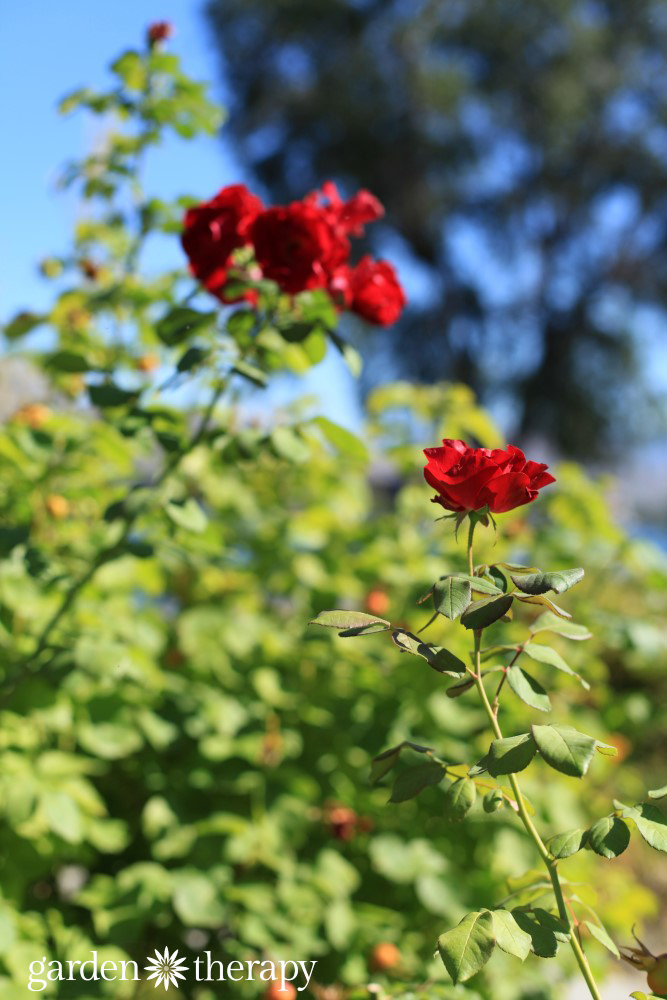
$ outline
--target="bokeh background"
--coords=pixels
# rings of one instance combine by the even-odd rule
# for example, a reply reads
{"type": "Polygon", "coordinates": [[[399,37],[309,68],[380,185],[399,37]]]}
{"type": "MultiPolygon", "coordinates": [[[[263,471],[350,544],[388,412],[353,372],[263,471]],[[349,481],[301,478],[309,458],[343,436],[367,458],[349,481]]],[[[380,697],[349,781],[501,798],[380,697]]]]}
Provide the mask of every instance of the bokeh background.
{"type": "MultiPolygon", "coordinates": [[[[92,83],[102,80],[108,54],[155,16],[175,23],[179,50],[231,112],[221,138],[186,148],[168,141],[148,169],[156,194],[171,195],[185,174],[192,190],[211,193],[227,182],[245,178],[276,201],[300,196],[330,175],[346,189],[364,185],[377,193],[387,208],[386,224],[373,231],[373,248],[397,261],[412,306],[395,331],[362,344],[374,357],[363,386],[404,376],[422,381],[445,379],[469,383],[508,435],[622,474],[616,502],[625,522],[665,543],[667,339],[665,335],[665,256],[667,213],[663,182],[667,152],[664,58],[667,14],[662,2],[543,3],[518,16],[518,6],[505,0],[489,3],[255,2],[133,4],[123,0],[87,23],[84,3],[69,2],[54,11],[29,4],[4,11],[1,80],[6,94],[5,126],[16,154],[4,164],[3,211],[12,239],[0,291],[6,311],[48,295],[30,263],[77,213],[76,201],[54,194],[56,169],[77,147],[94,138],[91,122],[63,121],[54,112],[54,96],[72,87],[72,77],[92,83]]],[[[333,360],[313,380],[326,408],[346,425],[357,421],[356,390],[333,360]]],[[[172,244],[154,252],[157,264],[173,262],[178,251],[172,244]]]]}
{"type": "MultiPolygon", "coordinates": [[[[404,738],[436,743],[454,758],[487,740],[477,708],[434,689],[432,678],[370,637],[357,645],[305,632],[304,623],[325,606],[381,607],[414,629],[424,621],[414,602],[436,576],[460,558],[453,540],[444,543],[419,476],[420,447],[446,433],[492,444],[509,439],[556,466],[559,484],[539,506],[505,519],[498,549],[483,541],[481,556],[523,558],[529,550],[544,566],[587,565],[587,581],[563,602],[596,633],[591,643],[558,646],[594,685],[590,695],[557,678],[553,711],[619,747],[619,757],[599,767],[585,802],[568,779],[537,774],[527,789],[551,832],[603,816],[613,795],[635,802],[665,781],[667,533],[667,267],[667,4],[660,2],[361,0],[221,0],[47,5],[29,0],[1,12],[0,79],[7,144],[1,189],[4,241],[0,314],[50,310],[54,293],[34,262],[61,249],[87,211],[76,189],[59,190],[62,163],[104,144],[109,123],[98,117],[57,115],[56,100],[77,85],[106,86],[110,58],[142,40],[147,22],[168,19],[176,29],[169,47],[229,112],[222,133],[184,144],[168,133],[145,166],[145,188],[165,201],[184,191],[202,199],[241,179],[271,202],[297,198],[330,177],[347,193],[368,186],[384,203],[387,217],[369,233],[369,248],[397,264],[410,304],[396,328],[376,332],[345,319],[342,331],[365,357],[362,378],[355,381],[336,352],[228,405],[225,443],[193,456],[178,479],[176,498],[195,497],[209,517],[201,533],[155,519],[142,526],[150,556],[129,553],[101,570],[63,631],[50,671],[15,684],[1,710],[3,804],[0,929],[0,998],[24,997],[27,961],[99,947],[111,958],[170,944],[192,954],[213,946],[229,959],[257,953],[318,958],[319,1000],[338,1000],[369,981],[369,954],[381,941],[398,944],[403,959],[382,983],[389,996],[408,996],[430,961],[434,939],[472,906],[488,905],[532,860],[505,814],[454,828],[441,824],[436,790],[389,812],[386,790],[368,787],[368,763],[375,753],[404,738]],[[333,455],[306,434],[265,454],[265,428],[320,413],[363,438],[371,457],[349,440],[333,455]]],[[[60,586],[78,574],[101,538],[103,514],[135,472],[155,462],[156,443],[134,439],[72,398],[44,358],[70,330],[55,310],[49,331],[2,343],[0,408],[7,440],[0,450],[0,642],[9,664],[26,653],[60,586]],[[38,399],[52,408],[44,427],[17,425],[16,409],[38,399]],[[65,496],[68,516],[55,518],[46,500],[65,496]]],[[[628,943],[635,920],[655,950],[664,951],[666,873],[662,858],[635,844],[614,866],[584,852],[568,864],[569,877],[598,881],[595,903],[618,943],[628,943]]],[[[430,985],[426,995],[475,1000],[561,1000],[570,988],[567,963],[556,973],[535,959],[519,973],[500,958],[495,981],[478,977],[465,991],[430,985]]],[[[184,264],[177,237],[153,235],[140,261],[145,279],[184,264]]],[[[613,1000],[645,985],[638,973],[626,983],[601,950],[592,958],[613,1000]]],[[[200,404],[198,385],[172,397],[178,423],[200,404]]],[[[141,345],[127,342],[120,366],[157,347],[144,323],[141,345]]],[[[507,728],[526,725],[526,706],[509,703],[507,728]]]]}

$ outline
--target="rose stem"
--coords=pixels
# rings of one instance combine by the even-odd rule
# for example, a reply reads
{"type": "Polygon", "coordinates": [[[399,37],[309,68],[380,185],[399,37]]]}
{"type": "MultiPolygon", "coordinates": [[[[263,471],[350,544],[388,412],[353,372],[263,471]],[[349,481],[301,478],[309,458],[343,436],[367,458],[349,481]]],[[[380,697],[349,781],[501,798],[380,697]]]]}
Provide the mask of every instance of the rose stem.
{"type": "MultiPolygon", "coordinates": [[[[565,902],[557,868],[557,859],[553,858],[543,841],[527,810],[519,784],[515,774],[509,774],[508,778],[515,797],[519,816],[548,871],[561,920],[566,924],[570,944],[583,977],[594,1000],[602,1000],[587,959],[581,946],[576,929],[571,920],[565,902]]],[[[481,675],[481,657],[480,653],[482,630],[474,630],[474,648],[475,668],[474,673],[468,669],[473,678],[491,727],[497,739],[504,738],[501,729],[488,698],[481,675]]],[[[470,575],[473,575],[473,539],[476,522],[471,518],[468,536],[468,563],[470,575]]]]}

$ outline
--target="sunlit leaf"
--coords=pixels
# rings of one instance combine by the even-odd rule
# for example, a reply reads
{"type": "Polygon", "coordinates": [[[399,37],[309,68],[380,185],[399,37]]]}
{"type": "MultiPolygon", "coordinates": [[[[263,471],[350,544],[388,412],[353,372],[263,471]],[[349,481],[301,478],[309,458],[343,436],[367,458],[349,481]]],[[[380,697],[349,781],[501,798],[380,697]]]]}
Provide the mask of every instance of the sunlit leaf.
{"type": "Polygon", "coordinates": [[[492,955],[495,944],[493,919],[490,911],[484,910],[467,914],[457,927],[440,936],[438,940],[438,951],[447,971],[455,984],[466,981],[480,971],[492,955]]]}

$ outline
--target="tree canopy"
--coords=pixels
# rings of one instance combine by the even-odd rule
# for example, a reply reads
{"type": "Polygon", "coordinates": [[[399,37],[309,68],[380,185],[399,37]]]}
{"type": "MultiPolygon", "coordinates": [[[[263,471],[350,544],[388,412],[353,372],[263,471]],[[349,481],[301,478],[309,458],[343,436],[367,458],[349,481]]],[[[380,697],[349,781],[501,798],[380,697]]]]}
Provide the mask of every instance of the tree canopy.
{"type": "Polygon", "coordinates": [[[544,434],[571,455],[589,455],[650,424],[655,411],[643,380],[637,342],[659,326],[666,303],[667,198],[665,194],[667,9],[658,2],[549,0],[533,5],[501,0],[455,2],[384,0],[209,0],[208,14],[223,56],[233,110],[230,129],[250,170],[266,185],[273,197],[294,198],[331,176],[345,188],[366,185],[385,202],[387,224],[374,241],[397,259],[415,289],[409,313],[385,342],[402,372],[421,380],[464,379],[488,401],[508,404],[518,432],[544,434]]]}

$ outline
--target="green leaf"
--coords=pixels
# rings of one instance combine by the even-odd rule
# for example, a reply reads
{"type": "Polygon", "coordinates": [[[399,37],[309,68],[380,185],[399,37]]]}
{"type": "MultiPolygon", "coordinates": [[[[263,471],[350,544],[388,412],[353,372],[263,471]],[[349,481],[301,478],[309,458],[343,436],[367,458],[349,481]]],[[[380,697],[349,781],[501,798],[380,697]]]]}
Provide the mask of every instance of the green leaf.
{"type": "Polygon", "coordinates": [[[483,799],[483,808],[485,812],[490,814],[499,810],[504,806],[505,800],[503,793],[500,789],[492,789],[486,793],[483,799]]]}
{"type": "Polygon", "coordinates": [[[557,940],[561,942],[569,942],[569,931],[567,925],[559,916],[552,912],[548,911],[541,907],[533,906],[531,908],[533,914],[541,925],[551,930],[554,934],[557,940]]]}
{"type": "Polygon", "coordinates": [[[491,646],[483,648],[480,652],[482,662],[497,658],[500,655],[508,653],[514,654],[520,651],[520,647],[515,644],[496,644],[491,646]]]}
{"type": "Polygon", "coordinates": [[[318,427],[329,444],[339,453],[361,461],[368,461],[368,451],[364,442],[352,432],[323,416],[314,417],[312,422],[318,427]]]}
{"type": "Polygon", "coordinates": [[[74,798],[62,791],[45,791],[41,797],[40,804],[49,828],[69,844],[76,844],[81,842],[83,835],[83,828],[82,817],[78,806],[74,798]]]}
{"type": "Polygon", "coordinates": [[[525,604],[545,606],[558,617],[565,619],[570,619],[571,615],[544,595],[539,595],[531,596],[514,592],[513,597],[525,604]]]}
{"type": "Polygon", "coordinates": [[[654,799],[659,799],[663,798],[667,796],[667,785],[657,789],[648,791],[649,798],[654,799]]]}
{"type": "Polygon", "coordinates": [[[294,428],[283,426],[277,426],[271,431],[270,440],[274,451],[278,457],[294,463],[302,463],[310,457],[310,449],[307,443],[297,432],[294,428]]]}
{"type": "Polygon", "coordinates": [[[562,571],[525,573],[510,572],[510,577],[516,586],[523,592],[533,596],[542,595],[550,591],[557,593],[563,593],[582,580],[584,576],[584,568],[577,568],[562,571]]]}
{"type": "Polygon", "coordinates": [[[518,697],[529,706],[541,711],[547,712],[551,710],[551,703],[548,695],[544,687],[529,674],[514,664],[508,671],[508,682],[511,688],[518,697]]]}
{"type": "Polygon", "coordinates": [[[479,576],[472,576],[465,574],[449,574],[441,578],[441,580],[450,579],[469,583],[473,592],[484,593],[484,594],[497,596],[503,593],[501,589],[493,583],[479,576]]]}
{"type": "Polygon", "coordinates": [[[564,621],[558,616],[549,611],[545,611],[536,618],[529,627],[531,634],[536,634],[542,631],[550,631],[570,639],[578,641],[582,641],[591,638],[592,634],[585,627],[570,621],[564,621]]]}
{"type": "Polygon", "coordinates": [[[329,328],[328,335],[340,353],[350,373],[356,378],[360,376],[363,366],[362,358],[359,352],[354,347],[344,340],[337,334],[329,328]]]}
{"type": "Polygon", "coordinates": [[[90,370],[91,366],[83,354],[74,351],[64,350],[60,350],[48,356],[45,363],[47,367],[53,370],[68,373],[83,373],[90,370]]]}
{"type": "Polygon", "coordinates": [[[432,748],[426,747],[408,741],[404,741],[398,745],[392,747],[373,758],[371,766],[370,780],[372,784],[377,784],[394,766],[397,762],[403,749],[410,749],[421,754],[429,754],[433,752],[432,748]]]}
{"type": "Polygon", "coordinates": [[[179,373],[183,373],[191,370],[203,362],[208,357],[209,353],[206,349],[196,346],[191,346],[184,352],[178,361],[176,368],[179,373]]]}
{"type": "Polygon", "coordinates": [[[526,933],[531,939],[531,951],[539,957],[548,958],[555,956],[560,945],[553,929],[539,921],[535,913],[518,909],[513,909],[512,914],[520,929],[526,933]]]}
{"type": "Polygon", "coordinates": [[[183,505],[172,501],[166,504],[165,511],[172,522],[184,529],[191,532],[199,534],[205,531],[208,523],[207,516],[194,498],[188,498],[183,505]]]}
{"type": "Polygon", "coordinates": [[[223,924],[227,915],[221,900],[221,895],[212,882],[204,873],[200,873],[193,870],[183,869],[178,874],[173,894],[173,906],[176,913],[185,926],[214,928],[223,924]]]}
{"type": "Polygon", "coordinates": [[[494,928],[492,914],[487,910],[470,913],[452,930],[440,936],[438,940],[438,951],[447,971],[455,984],[466,981],[479,972],[491,957],[495,944],[494,928]]]}
{"type": "Polygon", "coordinates": [[[618,748],[616,746],[597,740],[596,743],[595,748],[597,752],[604,756],[608,756],[612,757],[617,756],[618,752],[618,748]]]}
{"type": "Polygon", "coordinates": [[[600,943],[618,959],[621,960],[621,955],[616,945],[607,932],[604,927],[589,921],[583,921],[584,924],[595,939],[600,943]]]}
{"type": "Polygon", "coordinates": [[[466,673],[466,666],[461,660],[445,648],[422,642],[418,637],[410,633],[399,630],[392,633],[392,639],[401,651],[417,655],[426,660],[432,668],[441,673],[454,677],[463,677],[466,673]]]}
{"type": "Polygon", "coordinates": [[[591,737],[581,733],[569,726],[543,725],[545,726],[532,725],[532,734],[539,750],[545,761],[553,768],[564,774],[576,777],[582,777],[586,772],[595,750],[595,740],[591,737]]]}
{"type": "Polygon", "coordinates": [[[501,567],[511,573],[512,572],[527,574],[532,573],[537,573],[541,572],[537,567],[505,562],[500,562],[493,565],[497,567],[501,567]]]}
{"type": "Polygon", "coordinates": [[[490,747],[487,762],[487,768],[490,774],[495,777],[502,775],[519,772],[527,767],[535,755],[537,749],[535,741],[530,733],[524,733],[516,736],[493,741],[490,747]]]}
{"type": "Polygon", "coordinates": [[[437,582],[433,589],[433,599],[435,610],[450,620],[455,620],[466,610],[471,600],[471,588],[469,582],[462,580],[458,580],[454,577],[449,577],[437,582]]]}
{"type": "Polygon", "coordinates": [[[134,401],[138,398],[139,393],[135,391],[127,390],[121,388],[111,382],[88,387],[88,394],[93,405],[103,408],[121,406],[126,405],[134,401]]]}
{"type": "Polygon", "coordinates": [[[642,803],[632,809],[625,811],[634,820],[641,835],[648,844],[655,849],[667,853],[667,820],[661,811],[654,805],[650,803],[642,803]]]}
{"type": "Polygon", "coordinates": [[[583,678],[568,665],[557,651],[548,646],[530,641],[524,644],[524,652],[532,659],[538,662],[552,666],[560,671],[576,678],[587,691],[591,688],[588,682],[583,678]]]}
{"type": "Polygon", "coordinates": [[[145,87],[147,69],[145,64],[139,53],[133,50],[128,50],[116,59],[111,65],[111,69],[122,81],[129,90],[140,91],[145,87]]]}
{"type": "Polygon", "coordinates": [[[226,328],[229,335],[235,339],[248,340],[255,328],[257,321],[257,315],[254,310],[248,309],[238,309],[227,319],[226,328]]]}
{"type": "Polygon", "coordinates": [[[549,850],[554,857],[558,859],[564,859],[573,855],[583,848],[587,841],[587,831],[580,829],[574,829],[555,836],[549,840],[548,845],[549,850]]]}
{"type": "Polygon", "coordinates": [[[46,321],[45,317],[41,315],[23,311],[12,317],[14,318],[1,327],[3,335],[10,341],[16,340],[21,338],[46,321]]]}
{"type": "Polygon", "coordinates": [[[512,912],[504,909],[499,909],[492,912],[496,943],[501,950],[524,961],[531,951],[532,941],[530,935],[520,928],[512,912]]]}
{"type": "Polygon", "coordinates": [[[490,597],[472,603],[461,619],[463,625],[469,629],[482,629],[487,627],[503,617],[509,610],[513,601],[513,595],[503,595],[496,597],[490,597]]]}
{"type": "Polygon", "coordinates": [[[494,582],[501,592],[506,592],[508,588],[508,583],[504,574],[496,566],[492,565],[488,569],[487,575],[491,577],[494,582]]]}
{"type": "Polygon", "coordinates": [[[664,997],[659,997],[653,994],[647,994],[640,991],[636,991],[629,995],[634,1000],[664,1000],[664,997]]]}
{"type": "Polygon", "coordinates": [[[399,774],[394,783],[389,801],[391,803],[401,803],[417,797],[426,787],[438,784],[445,776],[444,766],[435,761],[428,762],[410,767],[399,774]]]}
{"type": "Polygon", "coordinates": [[[444,814],[446,819],[452,822],[462,821],[474,804],[476,799],[476,788],[474,782],[466,778],[461,778],[452,783],[446,791],[444,798],[444,814]]]}
{"type": "Polygon", "coordinates": [[[387,630],[391,627],[391,623],[383,619],[361,612],[343,610],[321,611],[309,624],[319,625],[342,630],[349,635],[362,634],[387,630]]]}
{"type": "Polygon", "coordinates": [[[214,323],[216,316],[215,312],[200,312],[189,307],[179,306],[172,309],[156,323],[155,331],[159,339],[167,346],[174,346],[182,342],[197,331],[214,323]]]}
{"type": "Polygon", "coordinates": [[[458,683],[454,684],[447,688],[446,694],[449,698],[454,699],[459,697],[469,690],[474,686],[475,682],[473,678],[468,678],[458,683]]]}
{"type": "Polygon", "coordinates": [[[260,387],[265,387],[268,383],[268,378],[267,374],[257,367],[243,360],[239,359],[233,364],[232,371],[242,376],[254,384],[260,387]]]}

